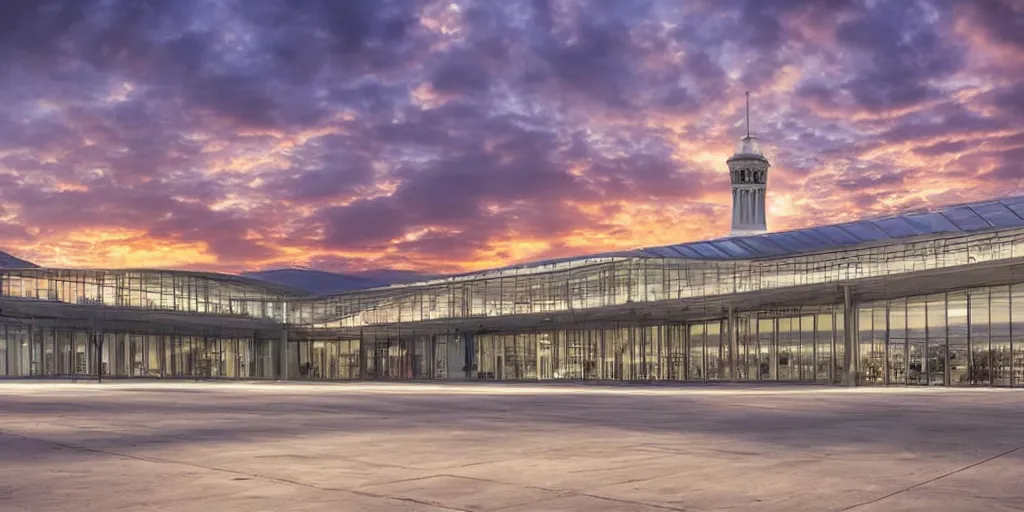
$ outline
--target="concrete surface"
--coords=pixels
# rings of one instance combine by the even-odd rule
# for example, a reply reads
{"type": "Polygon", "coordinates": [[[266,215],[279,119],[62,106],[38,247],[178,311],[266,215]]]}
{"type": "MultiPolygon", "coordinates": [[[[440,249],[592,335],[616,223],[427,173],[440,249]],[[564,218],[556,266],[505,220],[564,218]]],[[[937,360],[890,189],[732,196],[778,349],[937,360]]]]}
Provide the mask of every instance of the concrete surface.
{"type": "Polygon", "coordinates": [[[417,511],[582,511],[737,510],[778,511],[855,510],[859,511],[1024,510],[1024,390],[856,389],[801,387],[609,387],[520,385],[340,384],[42,383],[0,382],[0,511],[417,511]]]}

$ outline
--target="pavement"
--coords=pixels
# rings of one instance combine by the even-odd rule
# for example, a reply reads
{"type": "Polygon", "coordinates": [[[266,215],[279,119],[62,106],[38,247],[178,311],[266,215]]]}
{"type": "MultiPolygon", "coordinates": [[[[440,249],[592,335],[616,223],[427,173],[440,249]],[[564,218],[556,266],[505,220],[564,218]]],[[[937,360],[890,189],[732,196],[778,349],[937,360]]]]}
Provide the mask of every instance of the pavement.
{"type": "Polygon", "coordinates": [[[578,511],[912,511],[1024,510],[1024,390],[915,388],[843,388],[768,386],[635,386],[353,383],[329,384],[121,382],[89,383],[0,381],[0,511],[275,511],[492,511],[515,512],[578,511]]]}

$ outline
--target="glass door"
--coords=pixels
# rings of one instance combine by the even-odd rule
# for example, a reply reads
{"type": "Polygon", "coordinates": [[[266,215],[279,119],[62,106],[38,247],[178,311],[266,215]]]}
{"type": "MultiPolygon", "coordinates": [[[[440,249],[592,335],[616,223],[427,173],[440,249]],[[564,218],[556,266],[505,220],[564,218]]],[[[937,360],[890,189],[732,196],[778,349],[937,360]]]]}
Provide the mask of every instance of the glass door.
{"type": "Polygon", "coordinates": [[[987,386],[992,384],[993,374],[993,360],[989,340],[985,339],[980,340],[976,339],[972,339],[970,343],[971,347],[971,352],[968,378],[967,380],[970,385],[983,386],[987,386]]]}
{"type": "Polygon", "coordinates": [[[928,373],[927,364],[927,344],[926,340],[916,339],[907,340],[907,385],[927,385],[928,381],[927,377],[928,373]]]}
{"type": "Polygon", "coordinates": [[[774,339],[775,333],[774,320],[770,319],[759,319],[757,326],[758,363],[757,380],[776,380],[776,367],[773,363],[775,358],[773,357],[774,351],[774,339]]]}
{"type": "Polygon", "coordinates": [[[689,346],[688,371],[688,380],[696,380],[703,381],[706,377],[705,371],[704,350],[705,324],[690,325],[688,344],[689,346]]]}
{"type": "Polygon", "coordinates": [[[537,335],[537,345],[538,373],[537,378],[543,380],[554,379],[551,334],[547,333],[542,333],[537,335]]]}
{"type": "Polygon", "coordinates": [[[376,372],[375,378],[388,378],[390,375],[390,369],[389,365],[390,361],[389,356],[389,346],[388,342],[378,342],[374,347],[373,351],[374,365],[376,372]]]}
{"type": "Polygon", "coordinates": [[[823,382],[836,382],[835,369],[833,327],[833,318],[831,313],[818,315],[814,331],[814,338],[815,348],[814,357],[815,363],[814,376],[816,381],[823,382]]]}
{"type": "Polygon", "coordinates": [[[895,385],[906,385],[908,382],[908,369],[909,359],[907,353],[906,340],[901,338],[889,338],[887,350],[888,354],[888,384],[895,385]]]}
{"type": "Polygon", "coordinates": [[[728,359],[728,338],[722,335],[723,331],[721,322],[708,322],[705,327],[705,367],[707,380],[719,380],[727,377],[728,359]],[[723,345],[725,345],[726,350],[723,350],[723,345]]]}

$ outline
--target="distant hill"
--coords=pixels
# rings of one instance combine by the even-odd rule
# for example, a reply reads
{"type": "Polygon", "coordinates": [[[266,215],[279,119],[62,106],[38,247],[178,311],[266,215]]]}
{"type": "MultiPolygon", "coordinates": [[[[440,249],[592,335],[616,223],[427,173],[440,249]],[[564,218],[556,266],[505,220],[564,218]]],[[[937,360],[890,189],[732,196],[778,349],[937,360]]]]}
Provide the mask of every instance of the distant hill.
{"type": "Polygon", "coordinates": [[[33,263],[13,256],[5,252],[0,252],[0,268],[39,268],[39,266],[33,263]]]}
{"type": "Polygon", "coordinates": [[[376,270],[346,274],[342,274],[316,270],[299,268],[285,268],[242,273],[243,276],[257,279],[270,283],[299,289],[311,294],[326,294],[406,283],[433,278],[434,276],[420,274],[415,272],[398,270],[376,270]]]}

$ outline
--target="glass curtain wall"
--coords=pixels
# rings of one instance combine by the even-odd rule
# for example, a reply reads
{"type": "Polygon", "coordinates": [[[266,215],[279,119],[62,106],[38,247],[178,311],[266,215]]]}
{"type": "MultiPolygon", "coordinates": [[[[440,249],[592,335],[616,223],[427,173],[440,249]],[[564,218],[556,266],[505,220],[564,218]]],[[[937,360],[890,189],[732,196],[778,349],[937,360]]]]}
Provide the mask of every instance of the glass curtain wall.
{"type": "MultiPolygon", "coordinates": [[[[735,313],[735,341],[725,319],[663,325],[479,335],[469,345],[459,336],[405,334],[359,340],[292,341],[288,376],[300,379],[333,380],[365,379],[608,380],[716,382],[725,380],[840,383],[845,375],[844,318],[840,306],[735,313]]],[[[855,312],[854,354],[859,383],[879,385],[1024,386],[1024,283],[1010,286],[986,287],[857,304],[855,312]]],[[[91,333],[67,329],[0,326],[0,377],[94,376],[98,370],[112,377],[197,378],[272,378],[274,365],[271,342],[246,338],[221,338],[139,333],[103,333],[101,349],[91,333]]]]}
{"type": "Polygon", "coordinates": [[[243,282],[232,276],[164,271],[20,269],[16,270],[0,270],[0,295],[59,302],[70,304],[225,315],[265,319],[283,320],[283,303],[290,295],[257,283],[243,282]]]}
{"type": "Polygon", "coordinates": [[[317,341],[299,342],[292,344],[297,353],[296,366],[292,368],[289,374],[300,380],[354,380],[360,378],[360,340],[341,340],[339,341],[317,341]]]}
{"type": "Polygon", "coordinates": [[[834,382],[841,376],[842,339],[841,325],[843,315],[830,312],[790,317],[759,319],[754,314],[737,316],[735,354],[725,319],[697,323],[627,328],[559,331],[544,333],[477,336],[476,340],[477,378],[491,380],[537,380],[556,379],[585,380],[667,380],[704,382],[734,380],[796,380],[834,382]]]}
{"type": "MultiPolygon", "coordinates": [[[[678,299],[731,295],[735,293],[781,289],[813,284],[840,283],[855,279],[891,276],[1022,257],[1024,253],[1024,229],[902,242],[899,248],[887,245],[765,259],[774,250],[753,238],[744,240],[744,244],[761,247],[752,253],[727,240],[684,246],[671,254],[689,253],[692,257],[597,257],[494,270],[476,274],[444,278],[424,283],[295,300],[289,303],[289,319],[292,323],[315,327],[354,327],[480,317],[508,316],[577,310],[678,299]]],[[[805,356],[791,350],[805,345],[788,334],[781,339],[784,352],[792,355],[794,364],[775,369],[800,375],[805,356]]],[[[782,246],[803,247],[795,235],[779,233],[764,236],[775,237],[782,246]]],[[[867,239],[875,240],[880,228],[861,225],[867,239]]],[[[787,333],[806,332],[802,323],[781,326],[787,333]]],[[[874,369],[873,381],[889,378],[883,367],[874,369]]],[[[871,350],[884,354],[888,348],[872,342],[871,350]]]]}
{"type": "Polygon", "coordinates": [[[0,327],[4,337],[0,342],[3,371],[0,376],[13,377],[95,377],[98,370],[107,377],[202,378],[243,378],[260,379],[273,377],[270,343],[264,340],[160,335],[153,334],[107,333],[98,336],[88,332],[49,328],[6,327],[0,327]]]}
{"type": "Polygon", "coordinates": [[[1010,286],[987,287],[863,304],[858,307],[859,377],[862,384],[907,385],[995,386],[1024,386],[1024,283],[1010,286]]]}

